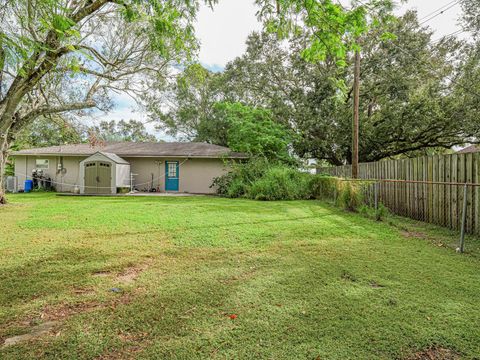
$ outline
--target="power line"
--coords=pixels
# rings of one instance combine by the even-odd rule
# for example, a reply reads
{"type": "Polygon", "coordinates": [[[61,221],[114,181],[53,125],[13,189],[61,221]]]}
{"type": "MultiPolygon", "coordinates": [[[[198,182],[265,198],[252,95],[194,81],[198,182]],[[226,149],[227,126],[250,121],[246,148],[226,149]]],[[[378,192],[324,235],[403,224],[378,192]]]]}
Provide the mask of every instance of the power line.
{"type": "Polygon", "coordinates": [[[422,21],[421,20],[423,19],[420,19],[421,22],[418,24],[421,25],[422,25],[430,21],[439,16],[444,14],[445,12],[449,10],[455,6],[459,3],[459,1],[455,1],[455,2],[443,10],[442,10],[434,15],[433,15],[422,21]]]}
{"type": "Polygon", "coordinates": [[[462,33],[468,32],[469,31],[462,29],[460,29],[456,31],[449,34],[443,36],[439,38],[432,41],[431,44],[434,45],[442,41],[443,40],[453,37],[462,33]]]}
{"type": "Polygon", "coordinates": [[[453,6],[460,2],[458,1],[460,0],[454,0],[434,10],[428,14],[420,18],[419,17],[419,21],[422,21],[426,19],[440,11],[442,13],[443,13],[449,9],[451,8],[448,6],[453,6]],[[448,9],[444,9],[447,7],[449,7],[448,9]]]}
{"type": "MultiPolygon", "coordinates": [[[[430,67],[431,71],[437,73],[437,67],[430,61],[418,58],[417,55],[408,50],[405,49],[391,41],[390,44],[406,54],[410,55],[412,57],[418,61],[427,65],[430,67]]],[[[473,90],[469,86],[468,88],[463,85],[458,83],[457,80],[447,75],[443,76],[452,83],[457,85],[468,91],[480,99],[480,94],[473,90]]],[[[450,6],[451,7],[453,2],[457,3],[459,0],[455,0],[439,8],[440,9],[450,6]]],[[[362,0],[357,0],[360,4],[368,8],[368,7],[362,0]]],[[[331,24],[328,18],[321,16],[330,26],[331,24]]],[[[373,9],[371,10],[379,16],[380,16],[379,12],[373,9]]],[[[337,27],[336,32],[340,35],[337,27]]],[[[428,19],[430,20],[424,21],[424,23],[431,20],[432,19],[428,19]]],[[[437,9],[434,13],[438,11],[437,9]]]]}
{"type": "MultiPolygon", "coordinates": [[[[409,55],[418,61],[430,66],[431,70],[436,73],[437,69],[434,64],[429,61],[422,59],[418,58],[415,54],[410,51],[405,49],[391,41],[390,44],[404,53],[409,55]]],[[[452,84],[455,84],[463,88],[463,89],[468,91],[480,99],[480,94],[473,90],[469,86],[468,88],[463,85],[458,83],[457,80],[447,75],[444,75],[444,78],[451,81],[452,84]]],[[[358,0],[357,0],[361,5],[367,6],[362,1],[358,0]]],[[[374,12],[378,15],[380,15],[377,11],[371,10],[374,12]]]]}

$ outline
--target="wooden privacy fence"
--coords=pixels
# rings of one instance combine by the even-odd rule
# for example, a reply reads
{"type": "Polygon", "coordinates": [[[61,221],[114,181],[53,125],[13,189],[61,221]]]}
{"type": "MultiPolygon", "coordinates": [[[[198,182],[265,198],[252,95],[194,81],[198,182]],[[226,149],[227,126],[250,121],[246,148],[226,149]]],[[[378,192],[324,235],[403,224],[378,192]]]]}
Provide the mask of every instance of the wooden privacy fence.
{"type": "MultiPolygon", "coordinates": [[[[465,232],[470,233],[480,234],[480,153],[441,155],[408,159],[390,160],[368,163],[361,163],[359,167],[359,175],[360,179],[378,180],[378,191],[379,201],[394,213],[416,219],[458,230],[461,228],[464,201],[465,185],[467,194],[465,232]]],[[[318,168],[317,173],[346,178],[351,178],[351,165],[318,168]]]]}

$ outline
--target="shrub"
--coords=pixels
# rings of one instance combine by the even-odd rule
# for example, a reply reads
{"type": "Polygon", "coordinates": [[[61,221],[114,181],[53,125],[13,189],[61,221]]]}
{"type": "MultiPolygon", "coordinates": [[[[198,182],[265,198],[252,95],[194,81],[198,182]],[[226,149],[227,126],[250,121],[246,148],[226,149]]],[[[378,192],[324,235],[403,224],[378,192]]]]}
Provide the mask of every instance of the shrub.
{"type": "Polygon", "coordinates": [[[355,211],[362,206],[363,202],[363,190],[364,184],[360,182],[344,181],[340,181],[337,186],[338,190],[337,204],[347,210],[351,211],[355,211]]]}
{"type": "Polygon", "coordinates": [[[375,217],[377,221],[382,221],[388,214],[388,208],[387,208],[381,203],[379,203],[378,206],[378,208],[376,212],[375,217]]]}
{"type": "Polygon", "coordinates": [[[311,175],[309,183],[309,191],[312,199],[334,199],[338,189],[337,190],[339,180],[331,176],[325,175],[311,175]]]}
{"type": "Polygon", "coordinates": [[[246,163],[232,164],[232,171],[214,180],[212,186],[216,186],[218,195],[234,198],[242,197],[251,199],[268,201],[283,200],[317,199],[322,200],[334,200],[335,204],[350,211],[358,211],[363,204],[363,196],[365,183],[361,182],[344,181],[338,178],[326,175],[315,175],[298,171],[296,168],[280,163],[273,163],[260,159],[255,159],[246,163]]]}
{"type": "Polygon", "coordinates": [[[228,173],[214,179],[211,187],[216,187],[216,191],[219,195],[233,198],[245,196],[248,190],[253,183],[260,178],[261,178],[267,169],[272,166],[267,160],[260,158],[256,159],[253,159],[245,163],[230,163],[231,171],[228,173]]]}
{"type": "Polygon", "coordinates": [[[281,166],[277,166],[268,169],[263,176],[255,181],[248,190],[246,194],[248,198],[259,200],[289,200],[308,199],[312,197],[309,188],[310,174],[300,172],[292,168],[281,166]]]}

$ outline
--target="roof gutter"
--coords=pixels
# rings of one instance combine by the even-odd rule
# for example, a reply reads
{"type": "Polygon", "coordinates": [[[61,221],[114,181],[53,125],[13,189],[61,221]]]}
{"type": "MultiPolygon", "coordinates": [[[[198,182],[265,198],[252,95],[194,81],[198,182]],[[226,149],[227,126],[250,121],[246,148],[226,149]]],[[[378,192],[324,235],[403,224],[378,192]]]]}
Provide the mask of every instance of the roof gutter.
{"type": "MultiPolygon", "coordinates": [[[[115,153],[120,157],[137,158],[183,158],[216,159],[222,159],[226,158],[237,159],[248,159],[250,156],[230,156],[226,154],[217,156],[195,155],[173,155],[175,154],[167,155],[146,155],[138,154],[132,155],[115,153]]],[[[25,153],[13,152],[10,156],[55,156],[78,157],[88,157],[94,155],[95,153],[82,154],[60,153],[25,153]]]]}

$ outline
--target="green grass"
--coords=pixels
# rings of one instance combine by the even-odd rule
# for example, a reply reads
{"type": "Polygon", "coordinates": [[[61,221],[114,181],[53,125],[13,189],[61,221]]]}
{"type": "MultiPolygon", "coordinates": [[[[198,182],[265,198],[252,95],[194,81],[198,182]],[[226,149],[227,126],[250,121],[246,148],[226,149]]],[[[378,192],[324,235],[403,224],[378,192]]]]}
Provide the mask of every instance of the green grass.
{"type": "MultiPolygon", "coordinates": [[[[142,198],[58,197],[51,194],[10,195],[10,205],[0,208],[0,340],[28,332],[32,325],[51,320],[59,321],[54,331],[31,342],[0,349],[0,359],[60,358],[64,359],[121,358],[145,359],[401,359],[431,347],[450,349],[462,358],[472,359],[480,354],[480,259],[475,251],[461,256],[451,249],[457,238],[456,233],[398,218],[391,222],[376,222],[361,215],[349,213],[317,201],[261,202],[204,197],[174,198],[142,198]],[[114,287],[122,288],[119,294],[108,290],[114,287]],[[136,278],[127,281],[128,274],[137,274],[136,278]]],[[[467,249],[478,249],[478,239],[467,238],[467,249]]]]}

